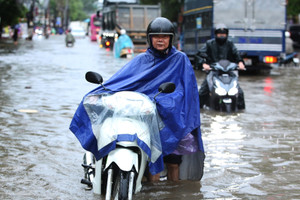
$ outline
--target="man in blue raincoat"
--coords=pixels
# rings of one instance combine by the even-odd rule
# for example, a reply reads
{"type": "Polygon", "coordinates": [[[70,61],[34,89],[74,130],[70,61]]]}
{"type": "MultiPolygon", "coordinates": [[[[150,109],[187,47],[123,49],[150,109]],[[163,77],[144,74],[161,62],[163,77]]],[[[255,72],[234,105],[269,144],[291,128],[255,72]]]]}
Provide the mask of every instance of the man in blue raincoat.
{"type": "MultiPolygon", "coordinates": [[[[147,39],[150,46],[145,53],[140,54],[133,59],[122,68],[107,81],[104,83],[105,87],[113,91],[134,91],[146,94],[152,99],[157,94],[159,85],[165,82],[173,82],[176,86],[176,90],[170,94],[161,94],[156,99],[158,112],[165,126],[160,131],[160,135],[162,150],[162,155],[157,159],[155,163],[149,163],[150,180],[159,180],[159,174],[164,168],[164,162],[166,163],[168,171],[168,179],[175,181],[179,179],[188,179],[201,180],[203,173],[204,151],[201,135],[200,126],[200,115],[199,98],[197,84],[194,72],[188,57],[183,53],[175,49],[172,45],[175,35],[175,29],[172,23],[166,18],[159,17],[150,22],[147,29],[147,39]]],[[[91,123],[82,102],[81,102],[71,122],[70,129],[77,137],[84,149],[92,152],[95,156],[97,160],[105,156],[102,149],[98,149],[96,139],[92,132],[91,123]]],[[[102,86],[88,93],[91,94],[97,94],[105,92],[102,86]]]]}

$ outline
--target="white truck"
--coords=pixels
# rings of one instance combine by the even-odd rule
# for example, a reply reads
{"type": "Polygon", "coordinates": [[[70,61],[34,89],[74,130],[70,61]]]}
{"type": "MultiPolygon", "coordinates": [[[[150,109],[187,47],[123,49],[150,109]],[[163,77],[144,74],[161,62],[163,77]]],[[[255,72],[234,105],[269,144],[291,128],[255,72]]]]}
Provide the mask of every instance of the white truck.
{"type": "Polygon", "coordinates": [[[182,41],[183,50],[190,58],[197,68],[197,57],[195,56],[197,52],[207,40],[213,38],[215,25],[219,23],[224,23],[229,29],[229,38],[233,41],[240,52],[248,69],[268,69],[272,63],[277,63],[281,58],[285,56],[285,41],[286,19],[286,0],[200,0],[185,0],[184,11],[183,40],[182,41]]]}
{"type": "Polygon", "coordinates": [[[124,3],[124,1],[117,3],[114,1],[110,2],[109,0],[108,3],[103,5],[102,16],[102,35],[114,37],[117,34],[119,34],[121,29],[125,29],[128,36],[129,35],[133,42],[135,47],[135,51],[143,51],[147,48],[146,31],[147,27],[150,22],[157,17],[161,17],[161,9],[160,5],[143,5],[136,3],[138,2],[133,1],[133,3],[124,3]]]}

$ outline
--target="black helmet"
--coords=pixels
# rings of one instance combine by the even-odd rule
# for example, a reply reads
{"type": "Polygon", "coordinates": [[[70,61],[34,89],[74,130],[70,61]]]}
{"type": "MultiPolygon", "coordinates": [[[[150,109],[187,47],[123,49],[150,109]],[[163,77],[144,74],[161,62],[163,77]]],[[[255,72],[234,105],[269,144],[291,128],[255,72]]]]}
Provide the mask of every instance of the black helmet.
{"type": "Polygon", "coordinates": [[[217,24],[215,30],[215,35],[219,33],[224,33],[228,35],[229,31],[225,24],[217,24]]]}
{"type": "Polygon", "coordinates": [[[215,30],[215,35],[216,41],[219,45],[223,45],[227,40],[229,31],[225,24],[217,24],[215,30]],[[219,37],[216,35],[220,33],[225,34],[227,35],[225,36],[219,36],[219,37]]]}
{"type": "Polygon", "coordinates": [[[172,36],[171,37],[170,40],[169,48],[171,47],[175,36],[175,29],[172,23],[166,18],[162,17],[159,17],[150,22],[147,28],[147,41],[150,46],[152,46],[151,40],[150,36],[153,35],[163,34],[172,36]]]}

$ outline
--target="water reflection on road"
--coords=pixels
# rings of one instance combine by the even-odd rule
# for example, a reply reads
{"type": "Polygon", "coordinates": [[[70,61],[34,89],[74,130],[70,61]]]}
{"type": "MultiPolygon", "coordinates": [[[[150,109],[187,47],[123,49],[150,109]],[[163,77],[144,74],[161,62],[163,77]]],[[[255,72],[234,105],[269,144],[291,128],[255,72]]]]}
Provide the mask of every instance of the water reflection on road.
{"type": "MultiPolygon", "coordinates": [[[[1,46],[0,53],[0,102],[0,175],[0,199],[102,199],[90,191],[86,191],[80,183],[83,173],[81,166],[83,150],[75,137],[68,129],[69,123],[83,95],[95,87],[84,80],[84,73],[90,70],[100,72],[106,80],[129,60],[114,59],[112,53],[99,48],[96,43],[92,43],[87,39],[78,39],[73,48],[66,48],[63,43],[63,36],[55,36],[48,39],[37,38],[33,42],[23,41],[17,48],[12,45],[1,46]]],[[[273,69],[270,75],[245,75],[240,77],[240,83],[245,93],[246,105],[245,111],[228,115],[207,110],[201,110],[202,131],[206,154],[204,177],[201,182],[183,181],[175,183],[166,181],[157,183],[145,183],[141,193],[135,195],[135,199],[300,199],[300,185],[299,181],[300,167],[300,124],[299,103],[300,71],[299,67],[281,67],[273,69]]],[[[202,72],[196,71],[197,80],[200,85],[205,76],[202,72]]]]}

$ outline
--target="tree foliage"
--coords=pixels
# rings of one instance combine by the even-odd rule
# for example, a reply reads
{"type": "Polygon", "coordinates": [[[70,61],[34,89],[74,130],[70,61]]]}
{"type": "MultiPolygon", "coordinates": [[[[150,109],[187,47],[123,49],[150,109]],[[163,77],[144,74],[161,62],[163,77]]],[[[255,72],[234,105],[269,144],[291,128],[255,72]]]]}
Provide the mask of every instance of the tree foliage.
{"type": "Polygon", "coordinates": [[[300,0],[288,0],[287,10],[287,14],[291,16],[296,16],[300,14],[300,0]]]}
{"type": "Polygon", "coordinates": [[[19,4],[17,0],[0,0],[0,15],[2,26],[18,24],[19,18],[24,18],[27,11],[27,9],[21,4],[19,4]]]}
{"type": "Polygon", "coordinates": [[[175,23],[178,19],[178,15],[180,12],[182,5],[183,7],[184,0],[140,0],[141,4],[151,4],[149,5],[157,4],[161,3],[162,16],[167,18],[172,21],[175,21],[175,23]]]}
{"type": "Polygon", "coordinates": [[[68,5],[68,12],[70,20],[73,21],[83,20],[87,18],[89,13],[96,12],[96,8],[94,6],[96,1],[98,0],[51,0],[50,3],[51,14],[54,14],[52,15],[63,17],[63,13],[68,5]]]}

